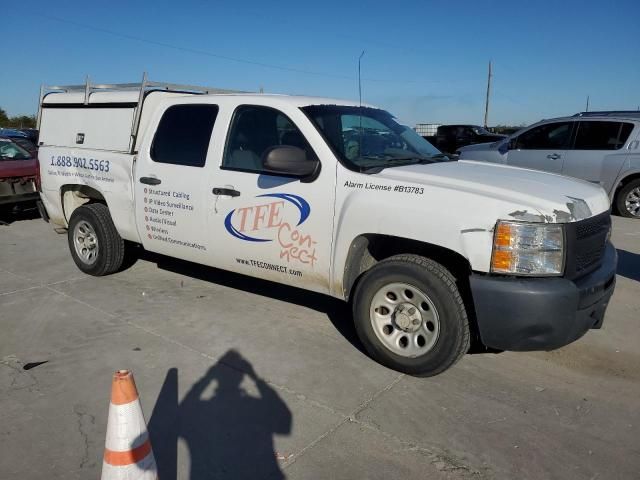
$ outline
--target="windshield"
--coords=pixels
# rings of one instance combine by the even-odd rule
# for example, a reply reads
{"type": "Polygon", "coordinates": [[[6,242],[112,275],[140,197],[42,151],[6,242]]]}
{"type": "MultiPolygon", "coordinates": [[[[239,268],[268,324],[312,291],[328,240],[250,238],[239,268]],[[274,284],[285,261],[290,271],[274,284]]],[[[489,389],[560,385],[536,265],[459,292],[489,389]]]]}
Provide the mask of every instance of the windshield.
{"type": "Polygon", "coordinates": [[[302,109],[316,126],[347,168],[359,171],[378,170],[382,168],[419,163],[430,163],[448,160],[446,156],[409,127],[401,125],[395,121],[391,114],[382,110],[366,107],[327,105],[309,106],[302,109]]]}
{"type": "Polygon", "coordinates": [[[479,126],[473,126],[472,128],[475,134],[476,133],[478,135],[491,135],[491,133],[484,128],[479,126]]]}
{"type": "Polygon", "coordinates": [[[0,139],[0,160],[21,160],[30,159],[31,157],[29,153],[21,147],[11,141],[5,140],[0,139]]]}

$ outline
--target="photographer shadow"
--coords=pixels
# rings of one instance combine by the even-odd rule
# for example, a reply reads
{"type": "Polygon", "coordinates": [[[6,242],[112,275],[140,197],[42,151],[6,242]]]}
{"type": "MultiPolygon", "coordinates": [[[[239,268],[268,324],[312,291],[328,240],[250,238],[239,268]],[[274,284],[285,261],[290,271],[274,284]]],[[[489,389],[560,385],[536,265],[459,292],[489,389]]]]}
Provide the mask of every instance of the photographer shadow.
{"type": "Polygon", "coordinates": [[[639,254],[620,249],[617,249],[618,257],[617,274],[632,280],[640,281],[640,256],[639,254]]]}
{"type": "Polygon", "coordinates": [[[178,404],[178,371],[174,368],[169,370],[148,424],[148,428],[158,471],[158,477],[167,480],[178,479],[177,447],[179,438],[185,442],[190,458],[190,473],[188,478],[192,480],[215,478],[244,479],[254,478],[285,479],[279,465],[274,447],[274,434],[288,435],[291,431],[292,417],[290,410],[275,390],[257,375],[250,363],[234,350],[230,350],[198,380],[178,404]],[[247,376],[255,386],[259,396],[251,395],[241,386],[247,376]],[[213,383],[216,389],[211,396],[205,396],[213,383]]]}

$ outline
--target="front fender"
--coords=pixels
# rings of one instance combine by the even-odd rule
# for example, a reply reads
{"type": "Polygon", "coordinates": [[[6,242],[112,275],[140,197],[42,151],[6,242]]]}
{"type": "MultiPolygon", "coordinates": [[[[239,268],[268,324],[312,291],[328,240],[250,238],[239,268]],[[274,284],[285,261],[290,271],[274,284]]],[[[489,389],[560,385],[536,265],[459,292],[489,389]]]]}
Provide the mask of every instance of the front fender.
{"type": "Polygon", "coordinates": [[[392,191],[349,191],[344,195],[338,195],[337,216],[335,226],[334,249],[332,263],[332,295],[343,298],[343,276],[349,254],[349,249],[357,237],[367,234],[377,234],[403,238],[425,243],[450,250],[464,257],[475,271],[487,272],[489,268],[495,221],[509,211],[507,207],[492,199],[485,199],[461,192],[444,191],[436,187],[429,187],[429,196],[425,193],[421,199],[405,199],[392,191]]]}

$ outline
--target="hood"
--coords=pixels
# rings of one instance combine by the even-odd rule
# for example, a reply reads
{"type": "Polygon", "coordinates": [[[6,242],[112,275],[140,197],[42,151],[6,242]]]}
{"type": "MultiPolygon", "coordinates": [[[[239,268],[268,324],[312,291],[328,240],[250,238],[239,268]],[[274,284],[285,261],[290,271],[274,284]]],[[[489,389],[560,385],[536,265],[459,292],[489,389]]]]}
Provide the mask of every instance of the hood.
{"type": "Polygon", "coordinates": [[[491,141],[493,142],[488,142],[473,144],[458,148],[459,151],[469,152],[470,151],[480,151],[493,150],[497,150],[499,146],[502,142],[500,141],[491,141]]]}
{"type": "Polygon", "coordinates": [[[447,162],[425,165],[414,165],[391,168],[382,171],[378,176],[391,180],[449,189],[492,198],[503,201],[514,206],[513,211],[506,211],[503,219],[538,222],[561,223],[573,222],[594,216],[608,210],[610,206],[607,194],[600,186],[580,180],[549,173],[491,163],[463,160],[455,162],[447,162]]]}

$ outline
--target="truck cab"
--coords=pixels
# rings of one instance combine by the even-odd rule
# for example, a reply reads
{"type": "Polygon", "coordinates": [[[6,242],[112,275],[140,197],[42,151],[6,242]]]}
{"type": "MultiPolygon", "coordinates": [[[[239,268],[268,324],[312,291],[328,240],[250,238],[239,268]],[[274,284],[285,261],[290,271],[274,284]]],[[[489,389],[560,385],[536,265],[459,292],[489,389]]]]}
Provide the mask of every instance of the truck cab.
{"type": "Polygon", "coordinates": [[[373,106],[325,98],[219,92],[191,87],[161,88],[145,81],[137,87],[96,91],[91,88],[59,87],[42,96],[40,114],[41,199],[52,224],[67,231],[70,253],[81,271],[98,276],[118,272],[128,244],[138,244],[147,250],[328,295],[350,302],[357,333],[371,357],[392,368],[415,375],[435,375],[447,369],[468,351],[472,339],[489,348],[505,350],[555,349],[575,340],[592,328],[600,328],[615,282],[616,253],[609,241],[610,218],[607,194],[598,186],[546,173],[470,161],[453,162],[409,128],[397,123],[391,114],[373,106]]]}

